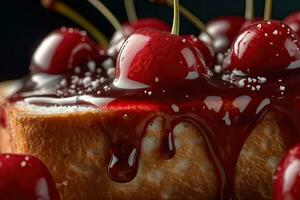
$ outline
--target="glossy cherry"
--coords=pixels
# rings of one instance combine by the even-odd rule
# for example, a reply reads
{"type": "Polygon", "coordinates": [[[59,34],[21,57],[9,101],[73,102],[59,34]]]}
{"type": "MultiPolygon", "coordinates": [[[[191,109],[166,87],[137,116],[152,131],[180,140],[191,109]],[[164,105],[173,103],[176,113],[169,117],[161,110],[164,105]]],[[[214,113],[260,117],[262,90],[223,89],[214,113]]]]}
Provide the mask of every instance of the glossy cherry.
{"type": "Polygon", "coordinates": [[[200,51],[204,57],[205,62],[207,67],[211,67],[215,65],[216,61],[216,59],[215,54],[211,45],[201,40],[193,35],[186,35],[181,37],[185,38],[193,47],[194,47],[200,51]]]}
{"type": "Polygon", "coordinates": [[[107,51],[108,55],[114,58],[116,58],[122,45],[126,38],[137,30],[143,28],[150,28],[162,31],[170,32],[171,28],[168,24],[161,20],[154,18],[143,18],[145,19],[140,19],[134,22],[130,23],[124,23],[122,27],[123,27],[123,33],[119,31],[116,31],[111,39],[109,47],[107,51]]]}
{"type": "Polygon", "coordinates": [[[288,151],[288,152],[284,157],[277,168],[274,178],[273,187],[273,200],[296,200],[300,199],[300,144],[299,144],[294,147],[288,151]]]}
{"type": "Polygon", "coordinates": [[[1,199],[10,200],[38,200],[42,199],[55,200],[60,200],[60,197],[54,181],[50,173],[45,165],[38,159],[32,156],[15,155],[7,154],[0,154],[0,193],[1,199]]]}
{"type": "Polygon", "coordinates": [[[299,37],[300,35],[300,12],[296,12],[294,13],[293,13],[287,16],[283,21],[288,25],[296,32],[299,37]]]}
{"type": "Polygon", "coordinates": [[[69,28],[62,28],[53,32],[44,39],[35,52],[32,59],[31,63],[31,67],[32,71],[37,72],[43,72],[51,74],[62,74],[68,72],[75,67],[86,64],[90,60],[97,62],[101,62],[106,58],[105,51],[101,48],[93,41],[87,36],[85,32],[77,29],[69,28]]]}
{"type": "Polygon", "coordinates": [[[219,53],[220,52],[226,52],[227,50],[238,34],[245,21],[246,20],[242,17],[234,16],[224,16],[215,19],[207,23],[207,31],[214,39],[212,42],[211,40],[206,33],[201,33],[200,35],[200,39],[209,43],[211,43],[214,48],[215,52],[219,53]]]}
{"type": "Polygon", "coordinates": [[[245,21],[240,30],[241,33],[245,28],[246,28],[252,25],[253,24],[257,23],[258,22],[263,20],[260,18],[253,18],[255,19],[247,20],[245,21]]]}
{"type": "Polygon", "coordinates": [[[117,87],[134,89],[152,86],[165,87],[177,85],[189,80],[193,80],[198,78],[206,73],[205,63],[200,52],[193,47],[186,39],[176,35],[151,29],[139,29],[126,40],[121,48],[117,61],[116,70],[116,78],[114,83],[117,87]]]}
{"type": "Polygon", "coordinates": [[[248,27],[242,31],[233,44],[231,50],[223,62],[223,69],[238,70],[242,71],[244,73],[252,75],[268,75],[266,76],[274,75],[279,72],[288,72],[286,71],[300,67],[300,60],[299,41],[295,32],[290,29],[287,25],[279,21],[261,21],[248,27]]]}

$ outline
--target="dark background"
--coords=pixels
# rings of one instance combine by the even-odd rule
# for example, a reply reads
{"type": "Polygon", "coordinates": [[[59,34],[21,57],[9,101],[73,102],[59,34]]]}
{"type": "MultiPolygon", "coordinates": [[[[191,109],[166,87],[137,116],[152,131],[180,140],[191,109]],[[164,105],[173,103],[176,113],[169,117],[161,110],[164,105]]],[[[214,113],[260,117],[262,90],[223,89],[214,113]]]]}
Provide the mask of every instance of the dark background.
{"type": "MultiPolygon", "coordinates": [[[[0,20],[1,24],[0,39],[0,80],[12,79],[22,76],[28,72],[28,67],[32,53],[41,40],[52,30],[62,26],[71,26],[76,27],[76,25],[63,17],[44,9],[40,4],[39,0],[3,0],[0,6],[0,20]]],[[[244,15],[244,0],[181,0],[181,3],[188,8],[203,20],[206,21],[215,17],[225,15],[244,15]]],[[[105,19],[92,7],[84,0],[63,0],[70,5],[99,27],[107,36],[111,36],[113,29],[105,19]]],[[[146,0],[136,0],[136,7],[138,11],[139,17],[155,17],[163,19],[170,23],[172,18],[172,11],[168,8],[151,4],[146,0]]],[[[293,11],[300,10],[300,0],[273,0],[273,19],[281,19],[293,11]]],[[[123,5],[123,0],[102,0],[122,22],[126,20],[126,14],[123,5]]],[[[197,30],[182,18],[181,33],[192,33],[197,34],[197,30]]],[[[262,16],[264,4],[263,0],[256,1],[255,10],[257,16],[262,16]]]]}

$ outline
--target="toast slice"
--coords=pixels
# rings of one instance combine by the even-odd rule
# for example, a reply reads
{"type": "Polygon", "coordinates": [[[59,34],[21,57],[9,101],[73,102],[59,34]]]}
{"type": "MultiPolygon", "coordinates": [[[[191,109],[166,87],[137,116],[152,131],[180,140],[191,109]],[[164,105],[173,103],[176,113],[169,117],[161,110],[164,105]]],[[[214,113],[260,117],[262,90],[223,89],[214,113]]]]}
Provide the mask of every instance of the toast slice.
{"type": "MultiPolygon", "coordinates": [[[[216,173],[207,153],[204,139],[198,131],[189,123],[179,123],[174,130],[176,153],[172,159],[166,160],[159,155],[159,147],[161,142],[162,128],[162,118],[156,118],[148,127],[145,135],[142,140],[142,146],[138,173],[134,180],[128,183],[117,183],[111,180],[107,173],[107,166],[109,162],[109,150],[104,131],[98,123],[108,115],[114,115],[112,110],[101,111],[92,107],[80,106],[53,106],[47,107],[28,104],[24,102],[20,102],[13,104],[7,104],[4,108],[7,118],[7,128],[1,128],[1,144],[2,152],[18,153],[34,155],[43,161],[50,170],[58,186],[62,199],[68,200],[133,199],[214,199],[217,193],[217,178],[216,173]]],[[[272,199],[272,177],[278,163],[286,150],[279,128],[272,112],[268,112],[254,129],[245,144],[240,154],[236,168],[234,191],[235,199],[272,199]]],[[[116,127],[115,131],[122,135],[122,127],[116,127]]],[[[8,86],[4,83],[1,87],[4,94],[8,86]]]]}

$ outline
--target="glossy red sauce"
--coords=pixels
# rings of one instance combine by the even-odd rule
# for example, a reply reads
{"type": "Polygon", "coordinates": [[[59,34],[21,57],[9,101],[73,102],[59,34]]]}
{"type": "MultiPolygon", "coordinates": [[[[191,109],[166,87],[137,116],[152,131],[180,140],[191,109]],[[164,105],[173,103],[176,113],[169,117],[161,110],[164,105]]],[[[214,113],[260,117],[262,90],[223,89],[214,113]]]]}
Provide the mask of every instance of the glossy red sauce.
{"type": "Polygon", "coordinates": [[[293,145],[300,140],[300,126],[298,122],[300,118],[300,87],[300,74],[292,72],[275,77],[239,77],[224,73],[222,74],[215,73],[210,77],[189,81],[180,86],[165,88],[151,87],[139,89],[119,88],[114,85],[114,78],[109,75],[108,71],[100,64],[90,63],[86,66],[82,67],[67,75],[31,74],[23,80],[23,87],[8,100],[12,103],[22,100],[34,104],[46,106],[57,105],[83,105],[96,107],[104,113],[110,112],[99,122],[106,134],[110,151],[110,160],[108,164],[108,174],[112,180],[123,183],[128,182],[135,178],[138,168],[142,137],[144,136],[147,126],[157,117],[162,117],[164,128],[162,137],[161,154],[165,159],[171,159],[176,153],[174,142],[173,130],[176,125],[183,122],[191,123],[202,135],[206,142],[206,149],[215,168],[218,179],[218,193],[215,199],[230,199],[233,195],[233,186],[236,162],[243,146],[248,136],[263,117],[265,113],[271,110],[274,112],[287,146],[293,145]],[[92,70],[88,65],[97,66],[92,70]]]}

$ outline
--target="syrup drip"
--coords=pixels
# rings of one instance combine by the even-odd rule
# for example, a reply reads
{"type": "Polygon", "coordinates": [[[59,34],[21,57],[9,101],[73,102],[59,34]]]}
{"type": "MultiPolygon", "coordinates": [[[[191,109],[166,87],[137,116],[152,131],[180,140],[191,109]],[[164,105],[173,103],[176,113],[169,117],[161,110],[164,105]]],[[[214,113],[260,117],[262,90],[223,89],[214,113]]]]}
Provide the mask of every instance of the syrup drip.
{"type": "MultiPolygon", "coordinates": [[[[57,91],[70,89],[72,82],[71,75],[60,76],[53,78],[53,75],[37,74],[32,74],[24,80],[23,88],[9,99],[11,103],[21,100],[40,105],[48,106],[53,105],[76,105],[80,104],[94,106],[104,111],[101,123],[103,129],[106,134],[110,151],[110,161],[108,165],[108,174],[112,180],[123,183],[131,181],[137,174],[142,139],[149,124],[157,117],[162,117],[164,128],[162,137],[161,154],[165,159],[171,159],[176,153],[173,131],[175,126],[180,123],[185,122],[192,124],[205,139],[208,153],[217,173],[219,194],[216,199],[230,199],[233,195],[233,187],[236,161],[247,138],[254,128],[269,110],[273,110],[278,121],[285,141],[288,147],[300,140],[300,126],[296,123],[300,116],[300,103],[297,88],[292,86],[297,82],[285,82],[290,90],[287,96],[278,92],[277,78],[272,81],[259,91],[252,91],[248,88],[241,88],[221,80],[214,82],[207,81],[206,86],[201,89],[197,86],[178,89],[163,90],[155,88],[144,90],[132,90],[120,89],[113,86],[112,79],[108,79],[92,90],[83,95],[78,93],[84,89],[82,85],[73,95],[65,91],[63,95],[57,91]],[[109,86],[110,90],[103,90],[105,86],[109,86]],[[62,80],[67,80],[65,84],[60,84],[62,80]],[[43,78],[35,78],[39,75],[43,78]],[[111,112],[105,113],[105,109],[111,112]],[[48,77],[50,81],[45,81],[48,77]],[[147,92],[151,90],[151,95],[147,92]]],[[[99,79],[99,76],[91,76],[92,80],[99,79]]]]}
{"type": "MultiPolygon", "coordinates": [[[[280,127],[284,141],[288,147],[300,141],[300,126],[298,122],[300,118],[300,98],[298,86],[300,82],[300,77],[297,73],[281,75],[284,77],[272,77],[266,82],[265,77],[232,77],[228,74],[214,75],[213,79],[192,80],[184,85],[173,88],[120,89],[115,86],[112,78],[104,66],[95,63],[95,68],[91,69],[86,66],[82,66],[79,71],[74,68],[74,73],[62,75],[53,75],[38,73],[31,74],[23,80],[23,87],[8,99],[9,103],[21,101],[44,106],[61,105],[74,105],[93,106],[102,111],[100,123],[102,128],[106,135],[110,152],[110,160],[108,164],[108,174],[113,181],[125,183],[134,179],[138,171],[139,158],[141,149],[141,142],[148,126],[155,118],[159,117],[163,119],[162,141],[160,150],[162,158],[171,159],[176,153],[173,130],[175,126],[183,122],[191,123],[204,138],[207,152],[214,166],[218,180],[218,193],[215,199],[231,199],[233,195],[233,189],[237,159],[246,140],[252,131],[268,111],[273,111],[280,127]]],[[[2,121],[5,125],[5,114],[3,113],[2,121]]]]}

